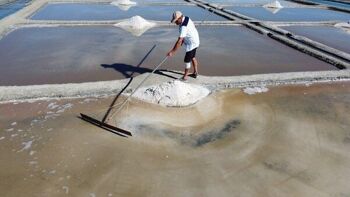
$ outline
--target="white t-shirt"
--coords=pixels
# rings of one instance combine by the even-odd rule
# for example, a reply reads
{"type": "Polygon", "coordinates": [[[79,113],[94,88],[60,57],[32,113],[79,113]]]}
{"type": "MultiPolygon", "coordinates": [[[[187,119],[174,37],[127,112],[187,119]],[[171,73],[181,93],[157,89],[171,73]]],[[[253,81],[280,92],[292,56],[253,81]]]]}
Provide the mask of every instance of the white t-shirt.
{"type": "Polygon", "coordinates": [[[198,47],[199,47],[200,42],[199,39],[199,35],[197,30],[192,20],[188,17],[183,17],[182,22],[182,23],[179,28],[179,30],[180,36],[178,37],[184,38],[184,43],[186,48],[186,52],[190,51],[198,47]]]}

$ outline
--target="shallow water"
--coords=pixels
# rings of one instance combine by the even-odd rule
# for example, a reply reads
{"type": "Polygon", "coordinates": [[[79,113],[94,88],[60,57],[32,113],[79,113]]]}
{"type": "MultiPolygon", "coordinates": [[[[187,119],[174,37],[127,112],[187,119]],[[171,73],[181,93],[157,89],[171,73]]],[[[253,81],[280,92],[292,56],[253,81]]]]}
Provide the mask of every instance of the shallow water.
{"type": "Polygon", "coordinates": [[[30,2],[30,0],[17,0],[17,1],[10,3],[2,5],[0,5],[0,19],[1,19],[16,12],[26,6],[26,4],[30,2]]]}
{"type": "Polygon", "coordinates": [[[346,3],[337,2],[324,0],[308,0],[308,1],[322,4],[327,5],[338,7],[342,8],[346,8],[350,9],[350,2],[346,4],[346,3]]]}
{"type": "Polygon", "coordinates": [[[186,108],[164,108],[139,102],[131,102],[122,112],[116,121],[127,123],[142,123],[149,126],[133,130],[134,137],[124,138],[93,126],[80,120],[77,115],[82,112],[89,114],[103,114],[113,98],[39,101],[31,103],[12,103],[0,105],[0,114],[7,114],[0,117],[0,170],[0,189],[3,196],[23,196],[29,194],[36,196],[165,196],[231,196],[235,194],[251,196],[345,196],[350,193],[348,185],[350,169],[349,149],[350,143],[349,82],[272,88],[268,92],[255,95],[248,95],[239,90],[231,90],[215,93],[193,106],[186,108]]]}
{"type": "MultiPolygon", "coordinates": [[[[164,57],[172,47],[178,35],[178,28],[155,28],[148,31],[138,38],[121,29],[108,27],[61,27],[59,28],[25,28],[14,31],[0,41],[0,85],[20,85],[79,82],[119,79],[130,77],[131,73],[140,74],[151,71],[164,57]],[[151,52],[142,65],[138,65],[155,44],[156,48],[151,52]]],[[[200,65],[200,74],[212,76],[226,76],[278,72],[328,70],[333,70],[337,68],[288,47],[246,28],[237,26],[225,27],[198,27],[201,40],[201,45],[197,52],[200,65]]],[[[183,58],[184,52],[181,48],[176,56],[168,60],[160,69],[183,70],[183,58]]]]}
{"type": "Polygon", "coordinates": [[[171,2],[164,0],[131,0],[131,1],[139,3],[174,3],[172,2],[177,3],[183,3],[186,1],[182,0],[172,0],[171,2]]]}
{"type": "Polygon", "coordinates": [[[330,21],[334,20],[347,21],[350,19],[350,14],[346,13],[329,10],[314,8],[284,8],[280,9],[276,14],[262,7],[228,7],[227,9],[237,12],[241,14],[261,20],[274,21],[330,21]]]}
{"type": "Polygon", "coordinates": [[[57,3],[53,4],[49,4],[44,7],[31,17],[31,19],[38,20],[109,20],[124,19],[132,17],[138,15],[148,20],[154,20],[171,21],[171,15],[174,11],[179,10],[183,12],[184,14],[190,16],[194,20],[202,21],[203,20],[227,20],[224,18],[216,15],[196,6],[175,5],[173,6],[149,5],[138,5],[130,7],[128,10],[122,10],[116,6],[108,4],[95,4],[73,3],[57,3]]]}
{"type": "Polygon", "coordinates": [[[287,26],[289,27],[284,27],[282,28],[292,32],[309,38],[316,41],[327,45],[350,54],[350,34],[343,30],[335,27],[325,26],[319,26],[315,27],[315,26],[310,27],[306,26],[287,26]],[[331,35],[333,36],[328,36],[331,35]]]}
{"type": "Polygon", "coordinates": [[[220,3],[224,3],[241,4],[262,4],[269,3],[272,1],[270,0],[208,0],[205,2],[220,3]]]}
{"type": "MultiPolygon", "coordinates": [[[[206,0],[206,2],[214,3],[219,4],[230,5],[241,6],[239,5],[250,6],[260,6],[273,2],[272,0],[206,0]]],[[[281,0],[278,2],[280,2],[282,6],[292,6],[290,7],[297,6],[301,5],[293,2],[281,0]]]]}

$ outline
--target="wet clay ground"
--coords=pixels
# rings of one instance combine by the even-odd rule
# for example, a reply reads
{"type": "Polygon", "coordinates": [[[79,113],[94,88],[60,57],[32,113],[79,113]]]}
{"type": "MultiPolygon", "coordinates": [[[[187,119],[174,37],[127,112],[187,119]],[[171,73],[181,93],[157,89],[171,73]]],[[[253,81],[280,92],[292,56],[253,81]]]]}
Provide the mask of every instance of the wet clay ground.
{"type": "Polygon", "coordinates": [[[100,129],[82,121],[77,117],[80,112],[102,116],[105,107],[109,105],[113,98],[38,101],[30,103],[9,103],[0,105],[0,189],[3,196],[191,196],[350,196],[349,182],[350,162],[349,152],[350,142],[350,82],[328,84],[320,84],[272,88],[266,93],[249,95],[238,89],[228,90],[214,93],[191,107],[181,108],[166,108],[133,100],[120,114],[115,115],[113,120],[120,126],[133,132],[134,137],[124,138],[100,129]]]}

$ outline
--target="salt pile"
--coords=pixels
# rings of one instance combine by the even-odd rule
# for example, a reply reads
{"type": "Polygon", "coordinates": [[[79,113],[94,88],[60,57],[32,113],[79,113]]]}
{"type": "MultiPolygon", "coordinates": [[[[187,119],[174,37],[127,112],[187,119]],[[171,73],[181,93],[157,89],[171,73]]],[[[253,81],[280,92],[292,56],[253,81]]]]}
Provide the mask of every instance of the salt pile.
{"type": "Polygon", "coordinates": [[[135,2],[128,0],[116,0],[118,1],[114,1],[110,4],[115,5],[136,5],[136,2],[135,2]]]}
{"type": "Polygon", "coordinates": [[[167,82],[149,87],[140,88],[134,93],[134,97],[141,100],[152,103],[159,104],[164,106],[177,107],[182,107],[191,105],[197,102],[207,96],[210,92],[208,89],[199,85],[184,83],[177,80],[167,82]]]}
{"type": "Polygon", "coordinates": [[[276,0],[276,1],[269,3],[263,6],[263,7],[270,8],[280,9],[284,7],[280,4],[280,2],[276,0]]]}
{"type": "Polygon", "coordinates": [[[248,88],[244,88],[243,91],[247,94],[252,95],[258,93],[263,93],[268,91],[268,88],[264,87],[246,87],[248,88]]]}
{"type": "Polygon", "coordinates": [[[130,18],[116,24],[113,26],[119,27],[131,33],[135,36],[139,36],[141,35],[149,29],[157,25],[153,22],[150,22],[146,20],[140,16],[134,16],[130,18]]]}
{"type": "Polygon", "coordinates": [[[283,7],[280,3],[280,2],[276,0],[276,1],[269,3],[265,5],[263,5],[263,7],[274,14],[278,12],[279,10],[283,8],[283,7]]]}
{"type": "Polygon", "coordinates": [[[126,11],[131,8],[131,7],[136,5],[136,2],[135,2],[128,0],[119,0],[111,2],[111,5],[114,5],[118,7],[122,10],[126,11]]]}
{"type": "Polygon", "coordinates": [[[347,32],[348,33],[350,33],[350,21],[346,23],[342,22],[344,23],[338,23],[334,25],[334,26],[343,30],[347,32]]]}

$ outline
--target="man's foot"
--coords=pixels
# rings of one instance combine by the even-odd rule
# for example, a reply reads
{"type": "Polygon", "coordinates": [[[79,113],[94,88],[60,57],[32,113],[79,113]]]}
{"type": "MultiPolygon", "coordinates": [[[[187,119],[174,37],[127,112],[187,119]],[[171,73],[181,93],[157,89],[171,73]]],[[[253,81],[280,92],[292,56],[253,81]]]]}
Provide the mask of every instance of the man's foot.
{"type": "Polygon", "coordinates": [[[187,77],[183,77],[179,78],[179,80],[184,82],[188,80],[187,77]]]}
{"type": "Polygon", "coordinates": [[[198,77],[198,73],[194,73],[190,74],[191,77],[196,78],[198,77]]]}

